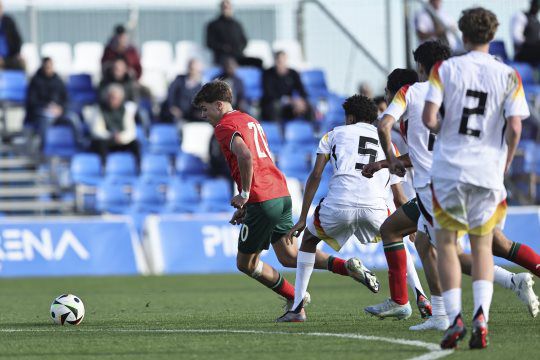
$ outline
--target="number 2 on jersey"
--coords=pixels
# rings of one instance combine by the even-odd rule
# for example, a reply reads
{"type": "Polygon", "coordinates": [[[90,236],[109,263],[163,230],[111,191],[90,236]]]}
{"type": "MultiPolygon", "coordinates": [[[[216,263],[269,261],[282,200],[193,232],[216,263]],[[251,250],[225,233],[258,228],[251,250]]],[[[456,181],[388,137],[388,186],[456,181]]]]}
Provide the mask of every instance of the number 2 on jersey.
{"type": "MultiPolygon", "coordinates": [[[[379,143],[378,140],[373,138],[361,136],[360,137],[359,139],[358,154],[363,155],[368,155],[369,159],[368,163],[374,163],[377,157],[377,150],[372,148],[368,148],[367,145],[369,143],[374,144],[376,147],[379,143]]],[[[357,170],[362,170],[363,168],[366,164],[360,163],[356,163],[355,168],[357,170]]]]}
{"type": "Polygon", "coordinates": [[[259,124],[255,124],[254,122],[250,122],[247,124],[249,129],[253,130],[254,141],[258,157],[261,158],[266,158],[270,152],[264,136],[264,131],[261,125],[259,124]],[[263,145],[264,149],[267,152],[262,151],[260,145],[259,138],[260,138],[263,145]]]}
{"type": "Polygon", "coordinates": [[[462,116],[459,131],[460,134],[468,135],[476,137],[480,137],[480,130],[474,129],[470,129],[468,126],[469,115],[484,115],[486,107],[487,96],[488,94],[484,92],[471,90],[470,89],[466,91],[466,96],[476,98],[478,99],[478,106],[475,108],[463,108],[462,116]]]}

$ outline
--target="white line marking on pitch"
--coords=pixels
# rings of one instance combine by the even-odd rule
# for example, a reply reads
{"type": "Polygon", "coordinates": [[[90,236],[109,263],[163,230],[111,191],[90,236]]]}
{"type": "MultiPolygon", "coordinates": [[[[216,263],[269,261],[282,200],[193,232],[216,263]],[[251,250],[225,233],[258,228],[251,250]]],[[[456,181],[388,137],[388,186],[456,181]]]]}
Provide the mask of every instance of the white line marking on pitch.
{"type": "MultiPolygon", "coordinates": [[[[416,340],[412,340],[355,334],[349,333],[332,333],[310,332],[292,332],[278,331],[219,329],[102,329],[82,328],[78,327],[67,331],[80,332],[105,332],[128,333],[208,333],[243,334],[283,335],[297,335],[319,337],[331,337],[372,341],[377,341],[409,346],[421,347],[429,351],[428,353],[408,359],[411,360],[435,360],[450,355],[454,350],[441,350],[438,344],[430,343],[416,340]]],[[[0,328],[0,333],[31,332],[49,332],[54,331],[54,328],[46,329],[41,328],[37,329],[18,329],[0,328]]]]}

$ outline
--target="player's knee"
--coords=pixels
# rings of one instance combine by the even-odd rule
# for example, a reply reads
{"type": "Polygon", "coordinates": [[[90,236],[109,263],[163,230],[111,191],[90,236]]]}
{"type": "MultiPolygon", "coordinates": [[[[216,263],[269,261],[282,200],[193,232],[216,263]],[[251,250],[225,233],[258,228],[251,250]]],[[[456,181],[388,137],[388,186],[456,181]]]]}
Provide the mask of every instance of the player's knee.
{"type": "Polygon", "coordinates": [[[242,259],[237,259],[237,268],[239,271],[248,275],[252,275],[251,274],[255,268],[254,264],[253,266],[252,263],[253,262],[248,262],[242,259]]]}
{"type": "Polygon", "coordinates": [[[392,224],[387,221],[386,221],[381,225],[380,230],[381,237],[383,241],[384,242],[385,242],[392,239],[396,237],[396,233],[392,225],[392,224]]]}
{"type": "Polygon", "coordinates": [[[285,254],[284,256],[280,256],[278,259],[280,263],[283,267],[290,268],[296,268],[297,261],[296,256],[294,256],[291,254],[285,254]]]}

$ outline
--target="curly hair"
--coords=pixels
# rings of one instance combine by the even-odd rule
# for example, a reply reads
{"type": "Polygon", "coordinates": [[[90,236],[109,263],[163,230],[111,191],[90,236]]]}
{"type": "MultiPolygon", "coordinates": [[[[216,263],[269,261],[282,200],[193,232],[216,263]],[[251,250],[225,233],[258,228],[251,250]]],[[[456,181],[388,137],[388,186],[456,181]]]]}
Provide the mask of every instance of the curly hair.
{"type": "Polygon", "coordinates": [[[440,61],[448,59],[450,57],[451,53],[450,47],[437,40],[433,40],[431,41],[427,41],[421,44],[413,53],[414,59],[417,63],[421,64],[428,75],[430,71],[434,64],[440,61]]]}
{"type": "Polygon", "coordinates": [[[377,108],[375,104],[372,100],[365,96],[356,94],[346,99],[342,106],[345,111],[346,116],[351,115],[355,118],[354,123],[360,122],[373,123],[377,118],[377,108]]]}
{"type": "Polygon", "coordinates": [[[388,91],[392,93],[396,93],[402,86],[415,83],[419,81],[418,75],[415,70],[397,68],[390,73],[387,78],[387,84],[386,86],[388,91]]]}
{"type": "Polygon", "coordinates": [[[229,85],[225,81],[219,80],[214,80],[204,85],[198,92],[195,96],[192,102],[195,107],[200,107],[201,103],[205,102],[208,103],[212,103],[216,101],[221,101],[225,102],[232,103],[232,91],[229,85]]]}
{"type": "Polygon", "coordinates": [[[471,43],[475,45],[487,44],[493,39],[499,25],[496,15],[492,12],[481,7],[472,8],[464,10],[458,24],[463,36],[471,43]]]}

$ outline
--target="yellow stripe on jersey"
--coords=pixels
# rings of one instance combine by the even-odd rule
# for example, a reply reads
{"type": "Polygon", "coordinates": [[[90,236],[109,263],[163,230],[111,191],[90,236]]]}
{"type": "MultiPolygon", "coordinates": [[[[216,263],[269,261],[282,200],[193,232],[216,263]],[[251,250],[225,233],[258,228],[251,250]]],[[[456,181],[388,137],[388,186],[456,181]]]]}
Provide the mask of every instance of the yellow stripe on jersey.
{"type": "Polygon", "coordinates": [[[512,95],[512,100],[515,100],[521,98],[525,98],[525,94],[523,86],[521,77],[518,71],[516,70],[515,69],[512,75],[512,82],[516,84],[515,87],[514,93],[512,95]]]}
{"type": "Polygon", "coordinates": [[[464,232],[468,232],[468,225],[464,224],[460,222],[454,218],[443,209],[438,202],[434,194],[433,195],[433,204],[434,216],[437,222],[441,227],[443,229],[453,231],[464,232]]]}
{"type": "Polygon", "coordinates": [[[404,85],[406,86],[401,87],[394,97],[392,101],[392,103],[393,103],[404,109],[406,108],[406,94],[409,87],[409,85],[404,85]]]}
{"type": "Polygon", "coordinates": [[[317,237],[325,242],[336,251],[340,251],[341,247],[339,243],[333,238],[327,235],[322,226],[319,215],[320,208],[320,204],[316,209],[314,215],[314,226],[317,234],[316,235],[317,237]]]}
{"type": "Polygon", "coordinates": [[[506,215],[507,206],[506,199],[498,205],[494,213],[490,219],[484,224],[478,227],[472,229],[468,232],[473,235],[481,236],[489,234],[495,227],[497,225],[503,220],[506,215]]]}
{"type": "Polygon", "coordinates": [[[443,92],[444,88],[440,77],[439,70],[440,67],[442,63],[442,60],[434,65],[430,73],[429,80],[430,84],[434,85],[435,86],[443,92]]]}

